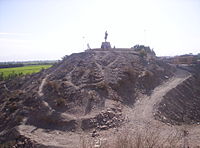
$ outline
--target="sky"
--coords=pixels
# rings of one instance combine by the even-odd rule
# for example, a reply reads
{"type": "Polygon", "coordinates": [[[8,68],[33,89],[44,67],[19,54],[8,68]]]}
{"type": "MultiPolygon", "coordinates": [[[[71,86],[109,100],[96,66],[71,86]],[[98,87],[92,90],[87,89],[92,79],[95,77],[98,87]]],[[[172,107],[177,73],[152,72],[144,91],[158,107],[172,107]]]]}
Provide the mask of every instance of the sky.
{"type": "Polygon", "coordinates": [[[91,48],[100,48],[101,44],[104,40],[105,31],[107,30],[108,34],[108,40],[111,44],[112,47],[121,48],[130,48],[137,44],[148,46],[154,50],[158,56],[172,56],[191,53],[195,54],[200,53],[200,0],[0,0],[0,61],[18,61],[41,60],[58,60],[65,56],[74,53],[82,52],[87,49],[88,42],[91,48]]]}

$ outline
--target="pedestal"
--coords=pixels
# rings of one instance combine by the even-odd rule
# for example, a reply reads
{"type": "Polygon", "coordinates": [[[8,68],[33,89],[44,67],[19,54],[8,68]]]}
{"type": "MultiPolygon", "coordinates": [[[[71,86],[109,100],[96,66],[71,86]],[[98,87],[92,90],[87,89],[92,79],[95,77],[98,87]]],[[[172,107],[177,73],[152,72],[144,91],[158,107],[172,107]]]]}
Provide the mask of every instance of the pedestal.
{"type": "Polygon", "coordinates": [[[104,49],[111,49],[111,47],[110,42],[102,42],[101,48],[104,49]]]}

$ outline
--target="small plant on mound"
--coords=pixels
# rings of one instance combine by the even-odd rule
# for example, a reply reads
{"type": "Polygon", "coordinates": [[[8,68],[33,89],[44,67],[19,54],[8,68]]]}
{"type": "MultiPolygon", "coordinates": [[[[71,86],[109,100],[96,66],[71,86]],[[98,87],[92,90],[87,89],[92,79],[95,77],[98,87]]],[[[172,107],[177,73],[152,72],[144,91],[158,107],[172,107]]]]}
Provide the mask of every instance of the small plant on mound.
{"type": "Polygon", "coordinates": [[[147,70],[146,72],[145,70],[144,77],[153,77],[154,75],[151,71],[147,70]]]}
{"type": "Polygon", "coordinates": [[[55,81],[47,81],[47,82],[46,86],[49,91],[57,93],[59,92],[59,84],[55,81]]]}
{"type": "Polygon", "coordinates": [[[10,141],[9,141],[2,144],[0,144],[0,148],[10,148],[14,146],[17,142],[14,140],[10,141]]]}
{"type": "Polygon", "coordinates": [[[63,98],[59,98],[55,100],[56,106],[65,106],[66,104],[66,100],[63,98]]]}
{"type": "Polygon", "coordinates": [[[147,52],[146,51],[142,49],[142,51],[141,49],[139,53],[142,58],[147,57],[147,52]]]}
{"type": "Polygon", "coordinates": [[[16,118],[17,123],[18,122],[22,122],[24,118],[22,115],[17,115],[16,118]]]}

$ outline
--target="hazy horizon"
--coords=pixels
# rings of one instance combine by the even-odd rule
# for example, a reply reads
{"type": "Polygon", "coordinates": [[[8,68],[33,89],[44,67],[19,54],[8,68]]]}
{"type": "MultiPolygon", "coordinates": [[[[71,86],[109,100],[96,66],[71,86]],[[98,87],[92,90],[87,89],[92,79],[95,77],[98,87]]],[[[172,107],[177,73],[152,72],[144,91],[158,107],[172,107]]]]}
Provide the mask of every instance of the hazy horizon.
{"type": "Polygon", "coordinates": [[[83,52],[87,47],[88,42],[91,48],[100,48],[101,44],[104,40],[104,34],[107,29],[108,33],[108,40],[111,44],[112,47],[121,48],[130,48],[137,44],[148,46],[154,50],[158,56],[172,56],[192,53],[196,54],[200,52],[200,1],[196,0],[169,0],[167,1],[159,0],[83,0],[85,1],[77,0],[17,0],[0,0],[0,62],[9,61],[22,61],[45,60],[59,60],[64,56],[74,53],[83,52]]]}

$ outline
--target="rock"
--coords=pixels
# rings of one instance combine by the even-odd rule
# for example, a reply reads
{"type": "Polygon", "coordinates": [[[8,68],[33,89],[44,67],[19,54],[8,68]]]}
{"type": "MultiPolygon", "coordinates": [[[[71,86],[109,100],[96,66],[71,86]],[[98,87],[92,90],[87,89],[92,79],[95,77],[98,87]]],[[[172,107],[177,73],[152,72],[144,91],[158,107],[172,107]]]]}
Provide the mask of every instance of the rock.
{"type": "Polygon", "coordinates": [[[114,115],[117,117],[118,117],[122,115],[122,114],[123,113],[119,112],[114,115]]]}
{"type": "Polygon", "coordinates": [[[96,137],[99,136],[99,135],[95,129],[92,133],[92,137],[96,137]]]}
{"type": "MultiPolygon", "coordinates": [[[[83,119],[81,123],[81,128],[84,130],[90,129],[95,127],[95,123],[93,122],[92,123],[90,118],[88,119],[83,119]]],[[[93,120],[92,120],[92,121],[93,121],[93,120]]]]}
{"type": "Polygon", "coordinates": [[[117,107],[117,111],[120,112],[122,112],[122,109],[119,107],[117,107]]]}
{"type": "Polygon", "coordinates": [[[108,116],[109,118],[113,118],[115,115],[113,111],[107,111],[108,116]]]}
{"type": "Polygon", "coordinates": [[[82,124],[81,126],[83,130],[94,128],[99,128],[97,129],[103,130],[114,127],[119,126],[124,120],[124,119],[121,112],[119,112],[119,109],[115,108],[108,108],[108,109],[101,112],[99,114],[92,118],[84,119],[82,120],[82,124]]]}
{"type": "Polygon", "coordinates": [[[164,77],[167,79],[169,79],[169,77],[167,76],[164,77]]]}
{"type": "Polygon", "coordinates": [[[108,126],[107,125],[104,125],[100,126],[101,131],[102,130],[104,130],[108,129],[108,126]]]}
{"type": "Polygon", "coordinates": [[[103,121],[106,122],[108,120],[105,118],[103,118],[103,121]]]}
{"type": "Polygon", "coordinates": [[[100,148],[101,146],[101,139],[97,139],[99,140],[95,140],[94,148],[100,148]]]}

